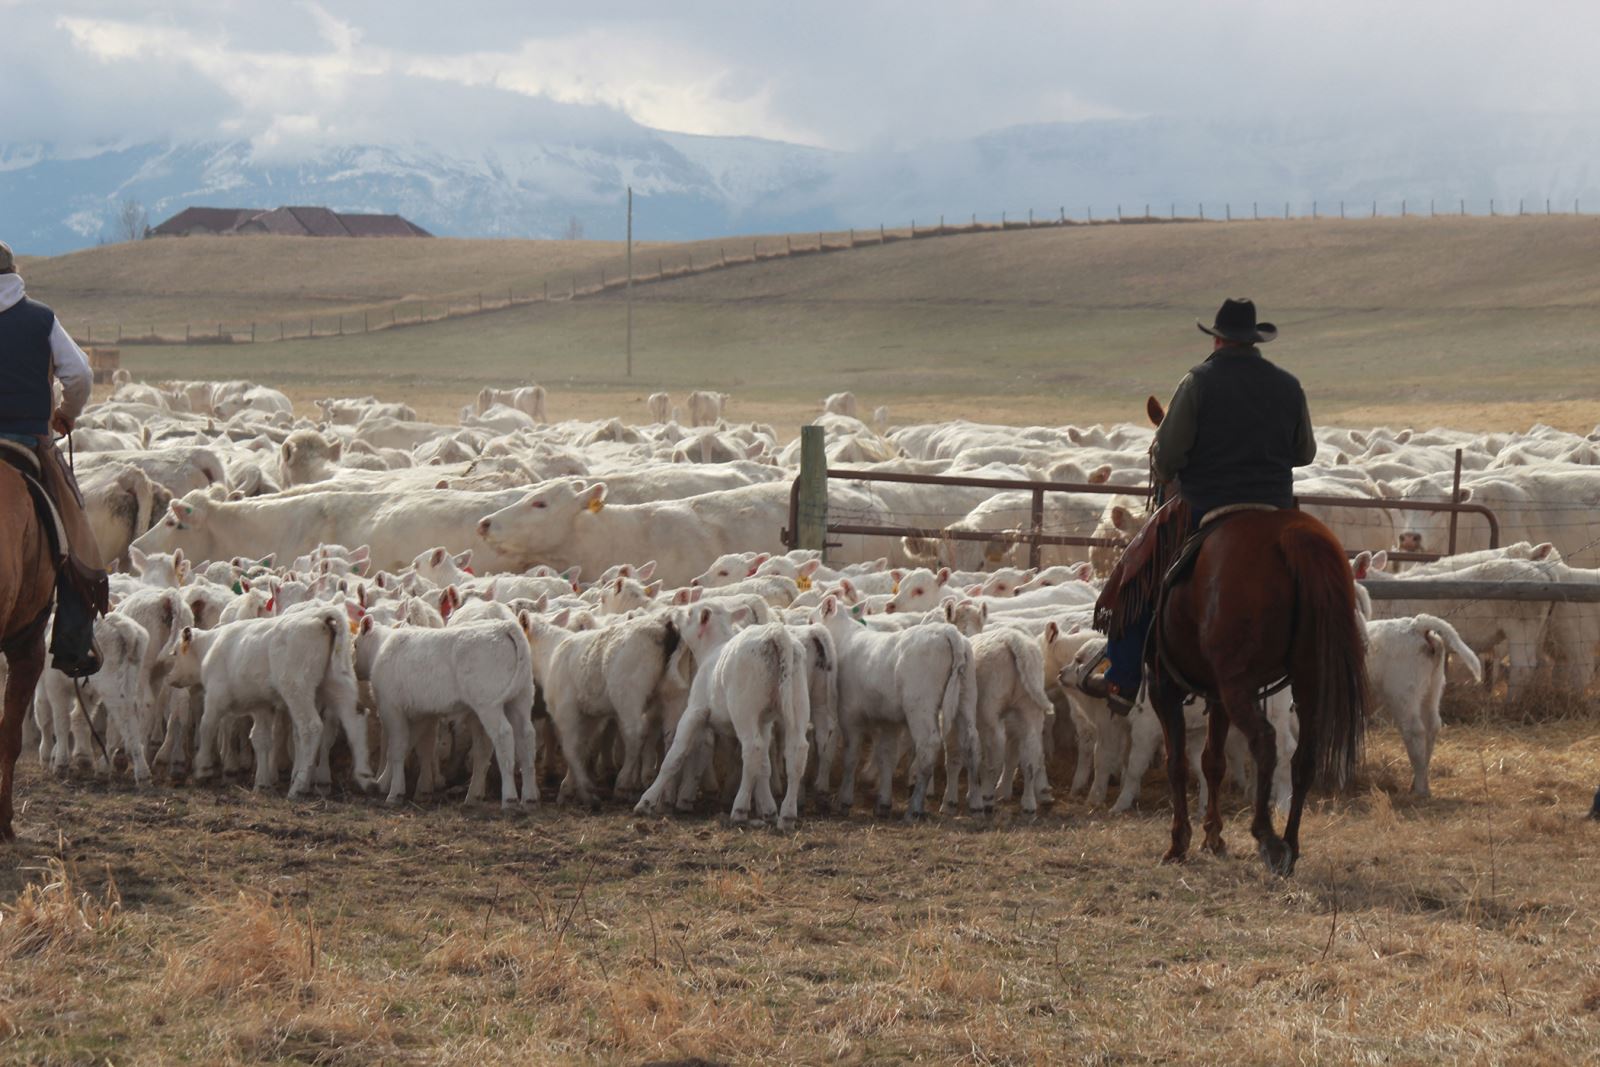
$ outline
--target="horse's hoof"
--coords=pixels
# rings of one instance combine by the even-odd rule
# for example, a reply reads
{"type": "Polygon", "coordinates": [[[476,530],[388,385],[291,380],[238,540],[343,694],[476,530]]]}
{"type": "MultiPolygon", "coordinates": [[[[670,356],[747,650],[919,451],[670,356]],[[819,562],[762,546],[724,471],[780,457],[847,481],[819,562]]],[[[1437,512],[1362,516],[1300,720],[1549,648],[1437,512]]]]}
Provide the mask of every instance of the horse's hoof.
{"type": "Polygon", "coordinates": [[[1179,864],[1186,863],[1187,859],[1186,851],[1182,851],[1175,849],[1169,849],[1162,859],[1162,864],[1179,864]]]}
{"type": "Polygon", "coordinates": [[[1294,857],[1285,843],[1281,841],[1266,841],[1261,843],[1259,853],[1268,870],[1281,877],[1287,877],[1293,874],[1294,857]]]}
{"type": "Polygon", "coordinates": [[[1204,846],[1205,850],[1218,857],[1226,856],[1227,852],[1227,848],[1222,836],[1218,835],[1213,837],[1209,836],[1205,839],[1204,846]]]}

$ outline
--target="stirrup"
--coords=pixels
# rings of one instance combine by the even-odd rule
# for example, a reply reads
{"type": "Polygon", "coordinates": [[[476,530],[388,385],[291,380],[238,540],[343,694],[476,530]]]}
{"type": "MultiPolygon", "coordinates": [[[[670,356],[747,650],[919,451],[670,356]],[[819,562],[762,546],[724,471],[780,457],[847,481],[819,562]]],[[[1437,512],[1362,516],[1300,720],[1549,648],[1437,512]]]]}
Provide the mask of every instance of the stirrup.
{"type": "Polygon", "coordinates": [[[1085,686],[1090,683],[1096,668],[1106,661],[1109,643],[1107,639],[1102,638],[1083,646],[1090,654],[1076,672],[1073,681],[1074,686],[1092,696],[1100,696],[1096,693],[1089,693],[1085,686]]]}

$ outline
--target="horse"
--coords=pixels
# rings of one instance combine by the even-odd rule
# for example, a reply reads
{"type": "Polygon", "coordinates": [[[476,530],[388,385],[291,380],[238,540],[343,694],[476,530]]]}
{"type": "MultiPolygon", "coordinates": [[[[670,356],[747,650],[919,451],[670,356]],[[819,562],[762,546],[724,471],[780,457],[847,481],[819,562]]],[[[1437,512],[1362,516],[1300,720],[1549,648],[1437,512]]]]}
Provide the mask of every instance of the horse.
{"type": "MultiPolygon", "coordinates": [[[[1186,577],[1166,590],[1146,652],[1150,699],[1164,729],[1173,812],[1168,863],[1185,860],[1190,842],[1183,702],[1192,693],[1207,700],[1208,730],[1202,765],[1208,788],[1204,847],[1215,855],[1225,854],[1219,800],[1226,763],[1225,746],[1229,725],[1238,728],[1248,743],[1257,769],[1252,832],[1267,868],[1280,875],[1291,875],[1299,853],[1299,829],[1305,797],[1313,779],[1346,783],[1358,761],[1369,714],[1365,677],[1365,635],[1358,620],[1353,579],[1344,548],[1324,523],[1298,510],[1245,510],[1218,519],[1201,544],[1186,577]],[[1262,694],[1286,680],[1292,688],[1299,724],[1298,744],[1292,760],[1292,800],[1283,837],[1277,834],[1270,809],[1276,756],[1274,729],[1263,712],[1262,694]]],[[[1160,405],[1151,400],[1150,415],[1159,423],[1160,405]]]]}
{"type": "Polygon", "coordinates": [[[49,538],[36,513],[33,500],[21,474],[9,464],[0,459],[0,653],[4,654],[7,666],[3,708],[0,718],[0,841],[15,840],[13,798],[15,765],[21,748],[23,723],[45,663],[45,631],[57,575],[57,562],[49,538]]]}

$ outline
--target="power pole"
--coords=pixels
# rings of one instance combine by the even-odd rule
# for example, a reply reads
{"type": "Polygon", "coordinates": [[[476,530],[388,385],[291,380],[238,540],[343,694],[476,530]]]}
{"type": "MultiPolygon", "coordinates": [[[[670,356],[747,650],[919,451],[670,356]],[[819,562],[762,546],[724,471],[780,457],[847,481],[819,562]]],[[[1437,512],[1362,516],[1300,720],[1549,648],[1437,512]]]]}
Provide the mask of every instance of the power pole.
{"type": "Polygon", "coordinates": [[[633,283],[632,248],[632,230],[633,202],[631,186],[627,190],[627,239],[626,262],[627,275],[626,294],[626,377],[632,378],[632,338],[633,334],[632,313],[632,287],[633,283]]]}

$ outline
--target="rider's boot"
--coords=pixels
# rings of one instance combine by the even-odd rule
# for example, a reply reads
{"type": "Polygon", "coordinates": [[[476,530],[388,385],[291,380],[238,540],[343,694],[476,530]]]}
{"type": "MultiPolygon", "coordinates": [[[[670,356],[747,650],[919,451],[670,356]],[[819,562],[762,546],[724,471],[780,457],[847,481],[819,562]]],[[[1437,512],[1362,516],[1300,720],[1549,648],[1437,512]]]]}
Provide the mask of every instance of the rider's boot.
{"type": "Polygon", "coordinates": [[[52,668],[72,678],[89,677],[100,670],[103,660],[95,641],[94,628],[95,612],[88,599],[64,571],[57,581],[56,610],[50,646],[52,668]]]}
{"type": "Polygon", "coordinates": [[[1108,642],[1101,640],[1087,647],[1081,655],[1082,663],[1072,684],[1083,693],[1094,698],[1104,700],[1115,714],[1126,715],[1132,710],[1136,694],[1124,694],[1115,683],[1110,680],[1104,672],[1095,673],[1097,667],[1107,662],[1106,654],[1108,642]]]}

